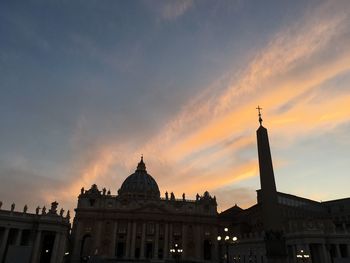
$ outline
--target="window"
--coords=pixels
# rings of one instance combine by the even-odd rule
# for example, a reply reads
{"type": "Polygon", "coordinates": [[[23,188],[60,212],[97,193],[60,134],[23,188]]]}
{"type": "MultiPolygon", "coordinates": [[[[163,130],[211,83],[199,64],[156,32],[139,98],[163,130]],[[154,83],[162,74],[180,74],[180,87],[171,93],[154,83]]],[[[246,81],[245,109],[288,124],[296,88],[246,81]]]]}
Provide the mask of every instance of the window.
{"type": "Polygon", "coordinates": [[[155,230],[155,226],[154,223],[148,223],[146,229],[147,236],[148,235],[154,235],[155,230]]]}
{"type": "Polygon", "coordinates": [[[127,224],[124,222],[122,222],[118,224],[118,233],[126,233],[127,231],[127,224]]]}

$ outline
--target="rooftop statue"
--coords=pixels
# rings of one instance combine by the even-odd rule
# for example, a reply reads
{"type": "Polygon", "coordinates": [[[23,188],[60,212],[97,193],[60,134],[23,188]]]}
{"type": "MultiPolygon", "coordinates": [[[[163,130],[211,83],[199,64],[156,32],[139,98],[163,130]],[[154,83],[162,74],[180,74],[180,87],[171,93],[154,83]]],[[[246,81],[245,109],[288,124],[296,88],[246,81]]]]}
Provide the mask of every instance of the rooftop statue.
{"type": "Polygon", "coordinates": [[[51,203],[51,207],[49,211],[50,214],[57,214],[57,212],[58,202],[55,201],[51,203]]]}

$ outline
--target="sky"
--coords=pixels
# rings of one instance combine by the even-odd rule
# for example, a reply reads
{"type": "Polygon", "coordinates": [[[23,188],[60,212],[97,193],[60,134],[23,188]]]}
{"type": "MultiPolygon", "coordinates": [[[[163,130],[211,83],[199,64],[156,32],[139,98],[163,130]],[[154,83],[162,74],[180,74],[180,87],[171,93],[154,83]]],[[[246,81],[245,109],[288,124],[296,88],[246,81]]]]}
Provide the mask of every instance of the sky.
{"type": "Polygon", "coordinates": [[[38,0],[28,1],[5,0],[0,2],[0,197],[5,210],[16,202],[16,210],[21,210],[26,203],[32,213],[36,206],[48,206],[55,200],[66,210],[75,208],[81,187],[89,188],[93,183],[116,194],[125,178],[134,172],[142,154],[149,172],[157,181],[162,197],[166,191],[191,199],[207,190],[218,199],[218,212],[237,204],[245,209],[256,203],[256,190],[260,188],[256,143],[256,130],[259,126],[256,106],[261,105],[264,126],[268,128],[277,186],[279,191],[320,201],[349,197],[350,169],[350,1],[292,0],[285,1],[219,0],[158,0],[112,1],[83,0],[71,1],[38,0]]]}

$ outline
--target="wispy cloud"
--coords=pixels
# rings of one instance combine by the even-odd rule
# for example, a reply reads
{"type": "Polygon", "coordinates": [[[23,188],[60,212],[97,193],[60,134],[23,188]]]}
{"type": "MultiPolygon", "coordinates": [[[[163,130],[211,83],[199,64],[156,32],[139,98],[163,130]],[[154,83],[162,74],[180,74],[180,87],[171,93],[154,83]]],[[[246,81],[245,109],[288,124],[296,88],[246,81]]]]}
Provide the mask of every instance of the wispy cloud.
{"type": "Polygon", "coordinates": [[[181,16],[186,12],[192,7],[194,3],[193,0],[185,0],[171,1],[166,0],[158,2],[158,6],[156,7],[162,19],[167,20],[173,20],[181,16]]]}

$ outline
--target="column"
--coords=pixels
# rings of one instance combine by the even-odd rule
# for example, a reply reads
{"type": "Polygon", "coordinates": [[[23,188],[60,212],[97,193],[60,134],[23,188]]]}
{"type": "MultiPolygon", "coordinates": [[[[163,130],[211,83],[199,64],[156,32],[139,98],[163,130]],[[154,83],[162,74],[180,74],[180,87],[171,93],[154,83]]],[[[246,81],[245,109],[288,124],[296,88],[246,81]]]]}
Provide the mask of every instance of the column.
{"type": "Polygon", "coordinates": [[[322,263],[330,263],[330,257],[329,252],[325,244],[321,244],[321,255],[323,260],[322,263]]]}
{"type": "Polygon", "coordinates": [[[141,249],[140,258],[143,259],[145,258],[144,252],[145,244],[145,240],[146,224],[144,223],[142,223],[142,229],[141,244],[141,249]]]}
{"type": "Polygon", "coordinates": [[[163,256],[164,254],[164,259],[168,259],[169,252],[168,237],[168,227],[169,227],[168,223],[165,224],[164,237],[164,249],[163,256]]]}
{"type": "Polygon", "coordinates": [[[126,245],[126,258],[129,258],[131,254],[130,253],[130,248],[131,232],[131,222],[128,222],[127,226],[127,230],[126,245]]]}
{"type": "Polygon", "coordinates": [[[117,226],[118,228],[117,220],[115,223],[114,221],[112,233],[111,250],[110,255],[113,257],[117,256],[116,255],[116,246],[117,230],[117,226]]]}
{"type": "Polygon", "coordinates": [[[186,229],[186,225],[184,222],[182,225],[182,244],[181,248],[183,249],[182,255],[182,259],[185,259],[187,256],[187,251],[186,247],[187,241],[186,229]]]}
{"type": "Polygon", "coordinates": [[[174,248],[173,235],[173,225],[174,224],[170,223],[169,228],[169,248],[167,252],[168,254],[168,258],[171,258],[171,254],[169,250],[172,248],[174,248]]]}
{"type": "Polygon", "coordinates": [[[339,244],[335,244],[336,252],[336,258],[340,258],[341,256],[339,244]]]}
{"type": "Polygon", "coordinates": [[[67,236],[68,232],[64,231],[66,232],[61,233],[60,236],[58,250],[58,255],[60,260],[59,260],[56,262],[61,263],[65,262],[64,257],[65,257],[65,253],[68,251],[67,246],[67,236]]]}
{"type": "Polygon", "coordinates": [[[9,228],[5,228],[2,238],[1,242],[0,251],[0,263],[3,259],[6,247],[8,240],[9,230],[10,230],[9,228]]]}
{"type": "Polygon", "coordinates": [[[201,245],[202,247],[201,232],[201,226],[199,225],[198,224],[195,228],[195,233],[196,231],[195,238],[195,244],[196,258],[200,260],[201,258],[202,260],[201,245]]]}
{"type": "MultiPolygon", "coordinates": [[[[172,223],[170,223],[169,228],[169,249],[174,247],[173,240],[173,227],[172,223]]],[[[169,254],[169,251],[168,252],[169,254]]]]}
{"type": "Polygon", "coordinates": [[[50,262],[50,263],[54,263],[59,262],[58,259],[61,255],[58,254],[59,245],[60,241],[60,236],[61,236],[59,232],[56,232],[55,235],[54,242],[53,246],[52,251],[50,262]]]}
{"type": "Polygon", "coordinates": [[[97,224],[97,231],[95,232],[96,238],[94,244],[94,254],[96,255],[100,255],[100,248],[102,232],[102,223],[103,223],[102,221],[98,221],[97,224]]]}
{"type": "MultiPolygon", "coordinates": [[[[217,262],[219,258],[218,255],[218,240],[217,242],[218,231],[216,227],[213,227],[212,232],[213,230],[213,236],[212,239],[211,237],[212,241],[214,236],[214,243],[213,241],[214,246],[213,247],[213,251],[212,256],[213,254],[213,259],[211,260],[215,260],[213,261],[217,262]]],[[[233,254],[235,255],[235,250],[233,250],[233,254]]],[[[234,246],[237,244],[232,245],[234,246]]]]}
{"type": "Polygon", "coordinates": [[[154,254],[153,258],[156,259],[158,259],[159,242],[159,224],[157,221],[156,225],[155,234],[155,245],[154,254]]]}
{"type": "Polygon", "coordinates": [[[41,230],[38,230],[36,234],[35,240],[32,252],[32,261],[30,262],[34,263],[39,262],[41,242],[41,238],[42,232],[41,230]]]}
{"type": "Polygon", "coordinates": [[[296,263],[296,256],[297,254],[296,245],[292,244],[294,245],[291,245],[292,249],[292,261],[290,262],[295,263],[296,263]]]}
{"type": "Polygon", "coordinates": [[[76,224],[77,225],[73,227],[72,234],[71,236],[74,237],[74,240],[72,240],[73,244],[73,251],[72,251],[70,256],[72,259],[79,260],[80,256],[81,242],[82,235],[83,225],[81,222],[77,221],[76,224]]]}
{"type": "Polygon", "coordinates": [[[21,243],[22,233],[23,230],[22,229],[18,229],[16,237],[15,244],[16,246],[20,246],[21,243]]]}
{"type": "Polygon", "coordinates": [[[311,255],[310,244],[305,244],[305,247],[304,252],[310,256],[311,258],[311,255]]]}
{"type": "Polygon", "coordinates": [[[136,229],[137,225],[135,221],[134,221],[132,226],[132,230],[131,245],[131,258],[134,259],[135,257],[135,250],[136,234],[136,229]]]}

